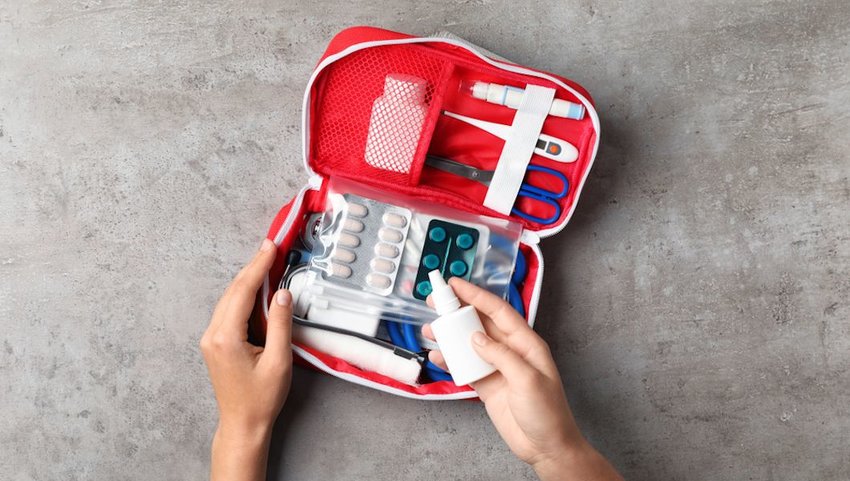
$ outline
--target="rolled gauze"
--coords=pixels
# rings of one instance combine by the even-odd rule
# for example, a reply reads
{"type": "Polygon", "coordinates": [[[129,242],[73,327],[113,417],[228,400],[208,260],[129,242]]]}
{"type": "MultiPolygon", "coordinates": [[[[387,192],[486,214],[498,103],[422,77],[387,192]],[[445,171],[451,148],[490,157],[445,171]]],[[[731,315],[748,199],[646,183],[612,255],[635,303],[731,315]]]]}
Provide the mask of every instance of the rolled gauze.
{"type": "Polygon", "coordinates": [[[293,325],[292,338],[297,341],[332,356],[342,359],[359,368],[383,375],[409,385],[416,385],[421,371],[421,365],[414,359],[406,359],[395,354],[390,350],[356,337],[304,326],[293,325]]]}

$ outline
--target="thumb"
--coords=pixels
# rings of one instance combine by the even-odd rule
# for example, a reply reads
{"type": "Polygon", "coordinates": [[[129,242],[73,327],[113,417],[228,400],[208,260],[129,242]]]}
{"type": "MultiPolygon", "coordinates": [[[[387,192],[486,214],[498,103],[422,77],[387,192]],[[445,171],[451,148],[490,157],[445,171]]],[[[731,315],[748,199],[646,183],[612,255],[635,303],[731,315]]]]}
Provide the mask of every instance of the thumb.
{"type": "Polygon", "coordinates": [[[493,365],[505,378],[509,384],[517,382],[525,382],[534,379],[536,372],[524,359],[506,345],[494,340],[481,331],[473,333],[472,344],[474,349],[483,360],[493,365]]]}
{"type": "Polygon", "coordinates": [[[282,356],[290,351],[292,318],[292,295],[287,289],[280,289],[274,296],[269,309],[265,349],[263,355],[282,356]]]}

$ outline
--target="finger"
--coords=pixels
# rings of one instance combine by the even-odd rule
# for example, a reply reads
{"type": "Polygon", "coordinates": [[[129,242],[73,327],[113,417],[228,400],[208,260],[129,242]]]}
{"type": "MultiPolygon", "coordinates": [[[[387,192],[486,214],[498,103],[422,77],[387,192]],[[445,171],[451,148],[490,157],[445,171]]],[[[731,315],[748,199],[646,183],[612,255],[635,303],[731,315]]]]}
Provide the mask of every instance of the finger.
{"type": "Polygon", "coordinates": [[[449,282],[456,296],[462,301],[473,306],[483,314],[492,319],[497,327],[506,334],[511,334],[519,330],[530,330],[526,321],[504,300],[492,293],[460,278],[453,277],[449,282]]]}
{"type": "Polygon", "coordinates": [[[481,320],[485,331],[493,340],[507,345],[535,368],[548,375],[553,374],[557,376],[557,371],[548,344],[535,332],[531,329],[525,330],[518,330],[508,336],[498,328],[493,320],[483,317],[481,320]]]}
{"type": "Polygon", "coordinates": [[[458,298],[474,306],[492,321],[492,326],[485,322],[485,328],[495,341],[506,344],[538,369],[550,370],[553,363],[547,344],[528,325],[525,319],[516,312],[507,302],[490,292],[458,278],[453,278],[450,282],[458,298]]]}
{"type": "Polygon", "coordinates": [[[493,339],[498,342],[507,343],[508,341],[508,336],[499,329],[493,321],[489,318],[485,316],[481,316],[481,321],[486,333],[493,339]]]}
{"type": "Polygon", "coordinates": [[[538,372],[515,352],[506,345],[496,341],[485,334],[480,332],[474,332],[472,339],[472,344],[474,349],[483,360],[491,364],[505,377],[509,384],[522,386],[527,384],[536,378],[538,372]]]}
{"type": "Polygon", "coordinates": [[[287,362],[291,361],[291,338],[292,316],[292,295],[287,289],[281,289],[274,296],[269,310],[267,327],[265,348],[263,353],[263,357],[268,356],[272,361],[287,362]]]}
{"type": "Polygon", "coordinates": [[[274,242],[268,239],[264,239],[259,249],[251,261],[244,267],[240,271],[235,277],[230,287],[230,291],[238,291],[242,290],[254,293],[259,289],[276,256],[276,250],[274,242]]]}
{"type": "Polygon", "coordinates": [[[237,331],[241,332],[246,331],[248,318],[255,304],[257,293],[274,261],[276,253],[275,243],[265,238],[260,249],[250,263],[242,269],[231,284],[226,294],[229,299],[229,303],[223,313],[220,327],[234,332],[237,331]]]}
{"type": "Polygon", "coordinates": [[[426,338],[432,341],[436,342],[430,323],[422,326],[421,331],[422,335],[426,338]]]}
{"type": "Polygon", "coordinates": [[[436,365],[443,370],[448,372],[448,368],[444,358],[440,350],[433,350],[429,352],[428,357],[431,362],[436,365]]]}
{"type": "MultiPolygon", "coordinates": [[[[235,297],[234,294],[240,290],[244,290],[245,286],[246,271],[259,260],[270,254],[275,255],[274,243],[267,239],[264,239],[254,258],[244,267],[237,274],[225,290],[220,299],[213,313],[211,320],[210,327],[215,326],[216,330],[221,326],[230,305],[235,297]]],[[[242,297],[245,297],[243,292],[242,297]]],[[[254,292],[259,288],[257,287],[254,292]]]]}
{"type": "MultiPolygon", "coordinates": [[[[429,360],[442,369],[448,371],[447,365],[441,351],[439,350],[432,350],[429,354],[429,360]]],[[[496,340],[503,339],[505,338],[504,334],[494,327],[491,320],[484,318],[482,322],[488,334],[496,340]],[[499,336],[498,338],[493,336],[499,336]]],[[[422,326],[421,332],[424,337],[433,341],[435,340],[430,324],[426,324],[422,326]]],[[[489,392],[487,386],[495,383],[487,383],[475,388],[483,398],[489,392]]]]}
{"type": "Polygon", "coordinates": [[[227,290],[220,298],[216,305],[212,314],[208,328],[206,332],[211,333],[215,332],[219,325],[221,324],[222,314],[227,308],[230,302],[230,298],[227,294],[227,290]]]}
{"type": "MultiPolygon", "coordinates": [[[[506,338],[506,334],[502,333],[493,321],[480,309],[478,309],[481,315],[481,320],[488,334],[496,340],[501,342],[506,338]]],[[[434,308],[432,296],[429,295],[426,299],[427,306],[434,308]]],[[[423,335],[425,335],[431,339],[434,340],[433,334],[426,334],[423,328],[423,335]]],[[[469,305],[469,302],[463,302],[464,305],[469,305]]],[[[463,301],[459,295],[458,298],[463,301]]]]}
{"type": "Polygon", "coordinates": [[[481,400],[486,403],[490,397],[506,391],[506,381],[504,375],[498,371],[480,380],[470,383],[471,387],[475,390],[481,400]]]}

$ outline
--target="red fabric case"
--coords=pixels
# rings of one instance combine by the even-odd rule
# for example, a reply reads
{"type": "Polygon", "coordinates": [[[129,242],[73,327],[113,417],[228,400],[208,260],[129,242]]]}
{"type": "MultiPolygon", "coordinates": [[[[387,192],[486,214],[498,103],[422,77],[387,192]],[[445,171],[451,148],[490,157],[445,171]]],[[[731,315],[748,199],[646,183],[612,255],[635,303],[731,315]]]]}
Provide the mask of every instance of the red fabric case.
{"type": "MultiPolygon", "coordinates": [[[[541,225],[515,217],[526,229],[521,247],[530,267],[522,293],[529,321],[533,326],[541,286],[543,262],[537,245],[538,237],[558,233],[569,220],[598,148],[598,120],[589,95],[582,87],[564,78],[505,62],[482,57],[470,46],[455,40],[416,37],[371,27],[354,27],[342,31],[332,39],[309,83],[304,102],[304,144],[305,166],[312,175],[310,182],[298,196],[280,210],[269,229],[268,237],[278,243],[279,257],[266,282],[251,324],[254,338],[264,340],[267,306],[283,272],[283,261],[302,227],[306,213],[323,211],[328,177],[343,177],[389,192],[399,192],[466,211],[496,217],[507,217],[482,206],[486,186],[431,168],[423,168],[427,153],[448,157],[478,167],[494,170],[504,142],[477,128],[439,114],[444,110],[503,124],[511,124],[515,110],[485,102],[459,91],[460,83],[468,79],[511,85],[535,84],[556,89],[555,97],[586,105],[587,115],[579,121],[548,116],[542,131],[569,141],[579,150],[579,159],[572,163],[560,164],[534,155],[531,163],[559,169],[570,181],[570,192],[562,201],[560,219],[551,225],[541,225]],[[373,101],[382,94],[386,75],[391,73],[410,74],[428,81],[428,110],[410,173],[399,173],[380,169],[365,163],[364,154],[373,101]]],[[[475,396],[469,387],[458,387],[448,381],[409,386],[377,374],[363,371],[341,360],[304,346],[293,347],[300,361],[341,378],[398,395],[426,399],[461,399],[475,396]]],[[[551,214],[544,205],[518,204],[525,211],[543,217],[551,214]]],[[[548,177],[529,175],[528,183],[551,189],[548,177]]]]}

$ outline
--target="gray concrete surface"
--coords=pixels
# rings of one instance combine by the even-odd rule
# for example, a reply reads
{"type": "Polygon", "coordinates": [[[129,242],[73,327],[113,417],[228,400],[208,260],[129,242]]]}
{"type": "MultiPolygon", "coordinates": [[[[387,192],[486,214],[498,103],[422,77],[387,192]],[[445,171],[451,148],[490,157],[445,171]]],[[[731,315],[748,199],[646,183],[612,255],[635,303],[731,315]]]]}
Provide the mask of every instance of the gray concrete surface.
{"type": "MultiPolygon", "coordinates": [[[[306,180],[300,164],[299,113],[302,89],[327,40],[344,26],[368,23],[423,35],[444,28],[523,63],[565,74],[587,86],[597,99],[604,132],[602,149],[574,221],[562,234],[543,243],[548,269],[537,329],[552,343],[577,419],[587,436],[631,480],[850,480],[850,209],[850,6],[844,1],[662,1],[436,2],[113,1],[0,1],[0,390],[0,479],[21,480],[144,479],[179,480],[205,478],[217,412],[197,345],[218,294],[256,247],[277,208],[306,180]]],[[[532,479],[532,473],[510,456],[477,403],[414,403],[300,370],[272,446],[270,479],[532,479]]]]}

